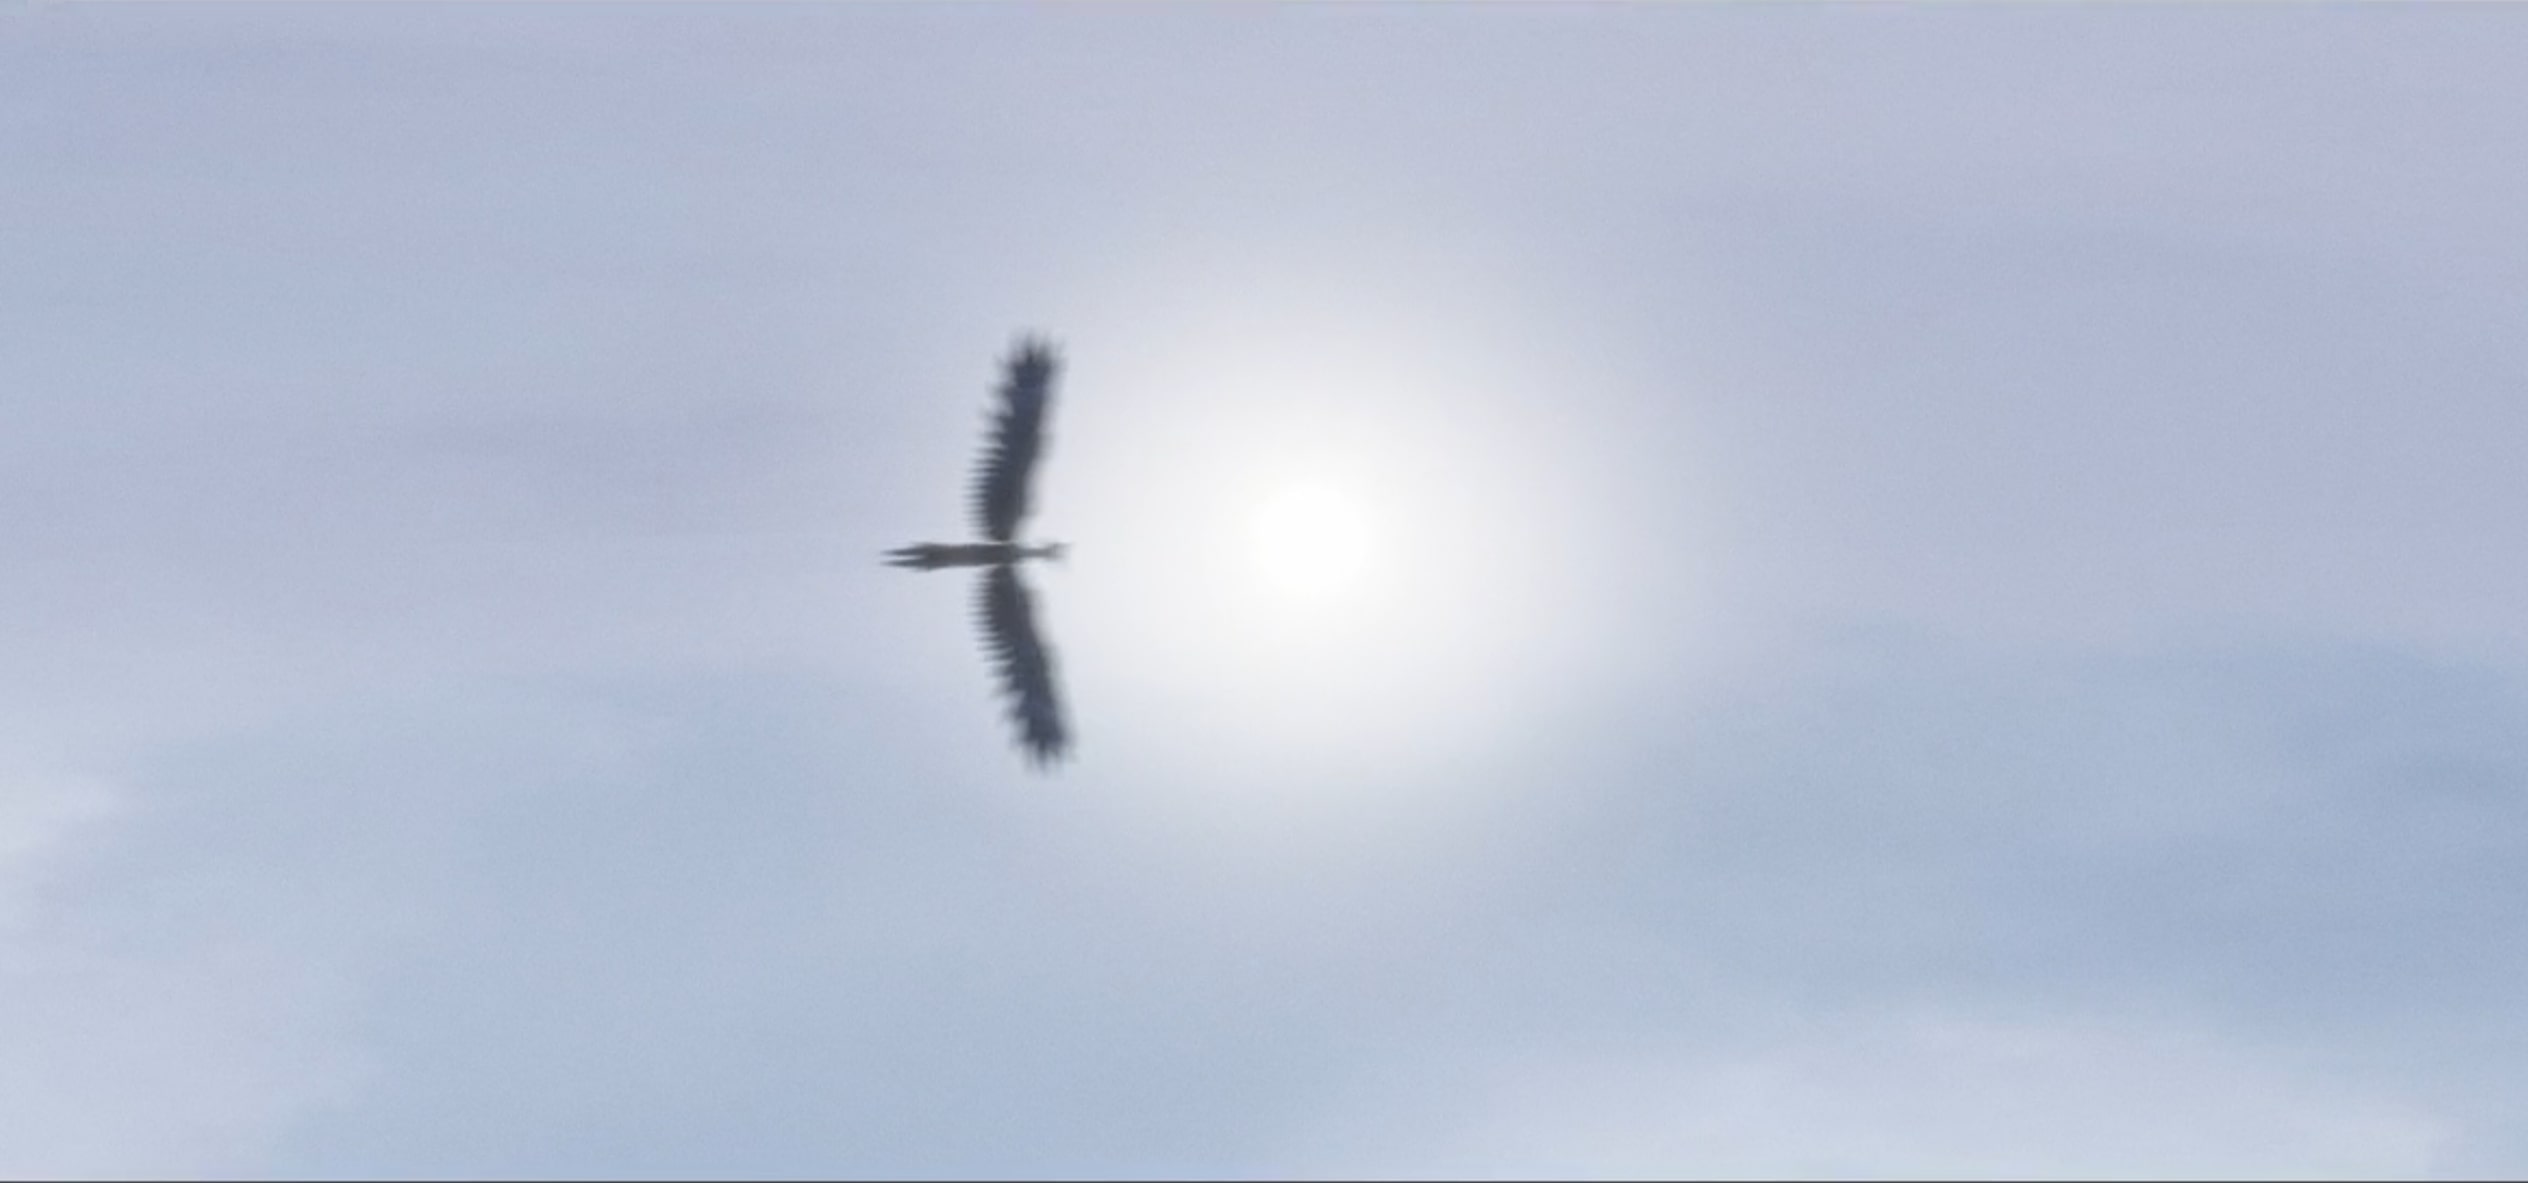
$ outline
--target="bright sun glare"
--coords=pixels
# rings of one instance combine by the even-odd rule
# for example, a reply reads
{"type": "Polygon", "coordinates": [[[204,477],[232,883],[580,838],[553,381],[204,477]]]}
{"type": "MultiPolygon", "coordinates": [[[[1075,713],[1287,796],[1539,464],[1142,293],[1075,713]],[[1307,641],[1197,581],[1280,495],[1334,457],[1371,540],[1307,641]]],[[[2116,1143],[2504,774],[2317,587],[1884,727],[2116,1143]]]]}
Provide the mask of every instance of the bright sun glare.
{"type": "Polygon", "coordinates": [[[1369,559],[1369,529],[1356,503],[1341,491],[1322,485],[1298,485],[1278,492],[1259,507],[1253,521],[1254,558],[1265,576],[1283,592],[1310,599],[1327,597],[1344,589],[1356,580],[1369,559]]]}

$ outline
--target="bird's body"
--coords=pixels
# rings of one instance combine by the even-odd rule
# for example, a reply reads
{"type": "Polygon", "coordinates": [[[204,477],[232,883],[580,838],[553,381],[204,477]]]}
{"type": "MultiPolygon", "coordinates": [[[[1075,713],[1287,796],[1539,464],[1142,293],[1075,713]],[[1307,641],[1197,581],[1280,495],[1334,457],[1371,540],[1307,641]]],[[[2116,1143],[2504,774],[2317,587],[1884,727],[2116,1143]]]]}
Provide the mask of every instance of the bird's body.
{"type": "Polygon", "coordinates": [[[887,552],[889,565],[924,571],[953,567],[983,567],[977,614],[1021,743],[1032,762],[1041,767],[1065,755],[1070,742],[1056,690],[1052,655],[1036,630],[1030,598],[1016,567],[1027,558],[1060,558],[1065,547],[1059,543],[1028,545],[1017,540],[1018,530],[1030,508],[1030,476],[1046,440],[1043,426],[1060,364],[1050,344],[1024,337],[1008,360],[983,458],[973,481],[970,509],[984,541],[961,543],[916,543],[887,552]]]}
{"type": "Polygon", "coordinates": [[[1065,547],[1059,543],[1030,546],[1010,542],[959,544],[923,543],[904,546],[888,552],[888,565],[925,571],[951,567],[987,566],[1017,562],[1033,558],[1061,559],[1065,547]]]}

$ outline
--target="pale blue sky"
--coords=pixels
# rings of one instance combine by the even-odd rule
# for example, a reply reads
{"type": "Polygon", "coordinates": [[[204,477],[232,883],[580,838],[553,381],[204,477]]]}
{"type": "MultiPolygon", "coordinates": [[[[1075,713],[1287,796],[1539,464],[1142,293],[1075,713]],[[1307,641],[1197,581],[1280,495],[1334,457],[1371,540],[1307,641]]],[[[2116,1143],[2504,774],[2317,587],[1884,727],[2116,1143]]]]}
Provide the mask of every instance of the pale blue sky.
{"type": "Polygon", "coordinates": [[[2528,474],[2528,168],[2517,148],[2528,8],[2505,5],[17,5],[0,7],[0,649],[0,1173],[77,1175],[2518,1174],[2528,1170],[2528,616],[2528,474]],[[884,547],[954,534],[994,358],[1032,327],[1070,358],[1037,500],[1071,561],[1033,574],[1082,745],[1057,777],[1027,775],[992,712],[962,580],[881,569],[884,547]],[[1313,605],[1274,598],[1245,567],[1246,514],[1307,480],[1349,488],[1381,545],[1357,587],[1313,605]]]}

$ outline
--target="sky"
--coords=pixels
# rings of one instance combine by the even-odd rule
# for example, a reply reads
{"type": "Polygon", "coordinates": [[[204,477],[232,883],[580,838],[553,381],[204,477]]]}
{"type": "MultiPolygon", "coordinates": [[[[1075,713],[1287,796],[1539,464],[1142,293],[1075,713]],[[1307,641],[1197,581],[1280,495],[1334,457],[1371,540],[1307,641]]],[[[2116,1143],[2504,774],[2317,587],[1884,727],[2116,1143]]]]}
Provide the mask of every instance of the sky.
{"type": "Polygon", "coordinates": [[[2527,160],[2516,150],[2528,8],[2510,5],[1668,5],[128,4],[17,0],[0,15],[0,812],[0,1174],[60,1176],[2515,1176],[2528,1170],[2528,561],[2527,160]],[[964,575],[884,569],[886,547],[963,538],[964,488],[999,360],[1024,331],[1050,334],[1066,358],[1031,530],[1072,550],[1028,573],[1079,743],[1058,772],[1031,773],[996,714],[964,575]],[[1257,517],[1295,497],[1336,505],[1350,570],[1274,568],[1257,517]]]}

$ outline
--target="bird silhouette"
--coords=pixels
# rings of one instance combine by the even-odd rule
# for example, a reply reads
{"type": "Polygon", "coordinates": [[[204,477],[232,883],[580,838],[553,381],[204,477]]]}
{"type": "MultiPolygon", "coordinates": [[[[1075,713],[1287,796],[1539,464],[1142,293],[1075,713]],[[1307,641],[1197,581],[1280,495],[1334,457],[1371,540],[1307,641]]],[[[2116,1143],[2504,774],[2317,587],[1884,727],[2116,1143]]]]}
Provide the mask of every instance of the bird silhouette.
{"type": "Polygon", "coordinates": [[[982,567],[977,589],[977,620],[1019,743],[1033,767],[1043,769],[1066,755],[1070,741],[1057,691],[1053,656],[1036,629],[1030,594],[1016,567],[1027,558],[1061,558],[1066,548],[1060,542],[1029,546],[1018,541],[1019,528],[1030,510],[1030,480],[1045,443],[1044,425],[1061,362],[1051,344],[1038,337],[1022,336],[1005,362],[984,450],[969,493],[973,524],[985,541],[956,544],[916,543],[887,552],[887,564],[925,572],[950,567],[982,567]]]}

